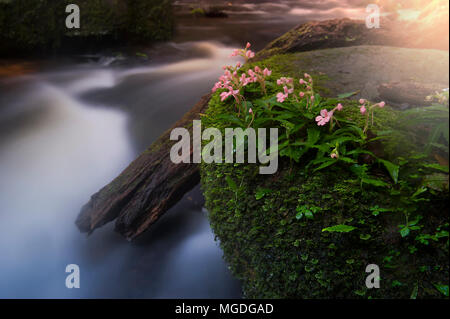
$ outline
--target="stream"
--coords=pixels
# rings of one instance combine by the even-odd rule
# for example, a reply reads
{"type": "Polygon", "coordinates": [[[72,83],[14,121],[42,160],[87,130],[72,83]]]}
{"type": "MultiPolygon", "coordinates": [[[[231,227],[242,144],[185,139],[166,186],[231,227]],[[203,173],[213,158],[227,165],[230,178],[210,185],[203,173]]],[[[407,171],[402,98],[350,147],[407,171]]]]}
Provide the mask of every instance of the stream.
{"type": "Polygon", "coordinates": [[[248,10],[232,12],[228,19],[180,18],[176,35],[172,41],[153,46],[147,59],[129,59],[116,54],[99,54],[38,61],[39,68],[32,72],[0,79],[0,298],[241,298],[241,284],[233,278],[222,258],[222,252],[211,231],[199,185],[191,191],[136,242],[129,243],[113,231],[114,225],[110,223],[89,236],[79,233],[74,223],[80,209],[90,196],[118,175],[130,162],[197,102],[208,91],[222,71],[221,66],[232,63],[229,57],[231,50],[251,41],[255,50],[261,49],[270,41],[296,25],[309,19],[346,16],[347,12],[296,8],[293,1],[243,3],[248,10]],[[81,288],[67,289],[65,284],[67,264],[77,264],[80,268],[81,288]]]}

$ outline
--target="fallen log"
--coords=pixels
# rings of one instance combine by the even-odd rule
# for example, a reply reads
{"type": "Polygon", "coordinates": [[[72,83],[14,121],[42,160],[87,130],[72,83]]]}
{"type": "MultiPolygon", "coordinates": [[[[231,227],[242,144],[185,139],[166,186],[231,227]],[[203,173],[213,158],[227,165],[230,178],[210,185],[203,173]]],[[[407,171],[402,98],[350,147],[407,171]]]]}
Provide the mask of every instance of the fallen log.
{"type": "Polygon", "coordinates": [[[169,209],[181,199],[183,195],[197,185],[200,179],[198,164],[174,164],[170,159],[170,150],[175,141],[170,141],[170,133],[173,128],[182,127],[192,131],[192,121],[199,118],[201,113],[206,110],[210,96],[208,93],[170,129],[163,134],[143,153],[135,160],[115,179],[91,197],[88,203],[83,206],[77,219],[76,224],[80,231],[91,234],[95,229],[115,219],[115,230],[129,240],[136,238],[155,222],[169,209]]]}

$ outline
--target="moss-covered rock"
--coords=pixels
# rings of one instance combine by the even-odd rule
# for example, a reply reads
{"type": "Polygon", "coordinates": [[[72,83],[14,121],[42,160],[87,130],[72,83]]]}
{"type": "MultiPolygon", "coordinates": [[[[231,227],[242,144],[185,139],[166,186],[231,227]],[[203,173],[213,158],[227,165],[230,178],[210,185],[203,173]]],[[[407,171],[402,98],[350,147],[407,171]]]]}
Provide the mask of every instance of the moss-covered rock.
{"type": "MultiPolygon", "coordinates": [[[[392,182],[386,170],[375,165],[371,173],[387,183],[388,187],[377,187],[361,183],[345,164],[335,165],[320,171],[307,170],[302,162],[297,164],[282,159],[275,175],[260,175],[257,164],[201,164],[201,179],[212,228],[220,243],[233,274],[242,281],[245,296],[251,298],[442,298],[449,280],[448,193],[448,174],[439,188],[428,184],[432,190],[421,201],[414,201],[414,195],[405,198],[398,189],[408,188],[408,181],[420,175],[433,174],[420,167],[420,161],[415,161],[413,155],[420,152],[426,131],[417,130],[413,133],[402,130],[404,114],[389,108],[377,109],[372,134],[376,135],[388,131],[394,132],[396,138],[376,145],[377,150],[387,159],[402,156],[410,162],[400,169],[401,176],[398,184],[392,182]],[[380,267],[380,289],[367,289],[365,283],[367,275],[365,267],[374,263],[380,267]],[[410,223],[418,226],[408,234],[400,234],[401,226],[410,223]],[[346,225],[348,232],[336,232],[324,230],[335,225],[346,225]],[[412,219],[418,218],[417,225],[412,219]]],[[[297,55],[280,55],[256,63],[261,66],[271,66],[275,77],[282,75],[297,76],[307,70],[299,64],[297,55]]],[[[235,112],[231,104],[222,103],[217,93],[211,99],[207,113],[202,122],[203,126],[224,129],[225,124],[219,115],[235,112]]],[[[355,101],[341,101],[344,105],[344,116],[360,123],[364,121],[355,101]]],[[[329,79],[317,72],[313,76],[321,87],[321,91],[330,93],[329,79]]],[[[308,68],[315,68],[312,60],[308,68]]],[[[411,189],[418,187],[412,182],[411,189]]]]}

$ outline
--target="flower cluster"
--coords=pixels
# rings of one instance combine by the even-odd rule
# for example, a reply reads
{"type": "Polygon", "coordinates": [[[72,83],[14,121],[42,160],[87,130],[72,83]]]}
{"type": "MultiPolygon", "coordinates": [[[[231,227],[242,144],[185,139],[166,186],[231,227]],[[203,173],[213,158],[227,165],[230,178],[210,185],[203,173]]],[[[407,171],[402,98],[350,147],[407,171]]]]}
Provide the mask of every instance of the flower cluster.
{"type": "Polygon", "coordinates": [[[231,57],[241,56],[245,58],[246,61],[254,57],[255,55],[255,53],[249,49],[251,46],[252,45],[248,42],[246,45],[245,49],[234,49],[230,56],[231,57]]]}
{"type": "Polygon", "coordinates": [[[323,109],[320,111],[320,115],[315,118],[316,121],[318,126],[323,126],[329,122],[332,121],[333,117],[335,111],[341,111],[343,108],[342,104],[340,102],[333,110],[329,111],[325,109],[323,109]]]}
{"type": "MultiPolygon", "coordinates": [[[[313,87],[313,79],[309,74],[305,73],[304,75],[305,79],[300,79],[299,82],[303,90],[298,93],[299,97],[301,98],[308,97],[308,104],[314,102],[315,99],[313,87]]],[[[277,93],[277,101],[282,103],[288,98],[290,94],[293,94],[295,89],[294,82],[292,78],[281,77],[281,78],[277,80],[277,85],[283,86],[283,92],[277,93]]],[[[294,95],[295,99],[298,101],[297,95],[294,95]]]]}
{"type": "Polygon", "coordinates": [[[277,80],[277,85],[282,86],[283,86],[283,88],[284,92],[281,92],[277,93],[277,101],[281,103],[283,103],[288,97],[290,93],[291,95],[294,91],[294,87],[293,80],[294,79],[290,78],[283,77],[277,80]]]}
{"type": "MultiPolygon", "coordinates": [[[[212,92],[215,92],[219,89],[226,89],[220,95],[221,101],[225,101],[228,97],[233,96],[236,102],[240,105],[242,98],[240,91],[241,89],[251,83],[260,83],[263,92],[266,93],[265,82],[267,77],[269,77],[273,72],[267,68],[262,69],[256,65],[254,69],[250,69],[246,72],[242,72],[239,76],[238,72],[241,67],[241,63],[239,61],[235,67],[231,66],[227,66],[223,67],[224,73],[215,84],[212,89],[212,92]]],[[[233,51],[232,56],[236,56],[240,55],[246,57],[247,59],[253,57],[254,55],[253,51],[248,50],[251,45],[247,42],[246,48],[242,50],[237,49],[233,51]]]]}

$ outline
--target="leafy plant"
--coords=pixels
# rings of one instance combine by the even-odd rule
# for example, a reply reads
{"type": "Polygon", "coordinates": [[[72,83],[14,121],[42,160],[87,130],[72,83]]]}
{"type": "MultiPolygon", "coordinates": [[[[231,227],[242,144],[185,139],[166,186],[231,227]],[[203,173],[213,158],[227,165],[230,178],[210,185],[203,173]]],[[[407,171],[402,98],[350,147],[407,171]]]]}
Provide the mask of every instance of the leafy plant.
{"type": "Polygon", "coordinates": [[[331,227],[329,227],[322,229],[322,232],[332,232],[347,233],[352,231],[356,229],[357,228],[352,226],[341,224],[340,225],[336,225],[331,227]]]}
{"type": "Polygon", "coordinates": [[[300,205],[296,208],[297,215],[296,213],[296,219],[301,219],[304,217],[303,216],[309,219],[310,219],[314,218],[314,214],[315,214],[321,210],[321,208],[316,206],[300,205]]]}

